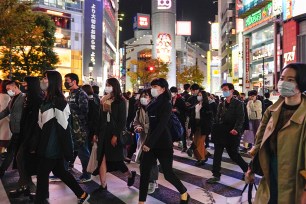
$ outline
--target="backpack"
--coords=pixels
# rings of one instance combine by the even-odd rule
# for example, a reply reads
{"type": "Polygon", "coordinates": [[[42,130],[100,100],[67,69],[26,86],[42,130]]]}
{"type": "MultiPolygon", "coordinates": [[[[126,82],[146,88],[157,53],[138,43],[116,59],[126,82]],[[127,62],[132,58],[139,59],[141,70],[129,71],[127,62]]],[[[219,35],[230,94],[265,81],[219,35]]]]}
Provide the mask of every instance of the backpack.
{"type": "Polygon", "coordinates": [[[170,120],[169,119],[170,132],[172,137],[172,141],[174,142],[181,141],[182,139],[183,133],[184,135],[184,130],[182,125],[177,116],[173,113],[171,113],[170,120]]]}

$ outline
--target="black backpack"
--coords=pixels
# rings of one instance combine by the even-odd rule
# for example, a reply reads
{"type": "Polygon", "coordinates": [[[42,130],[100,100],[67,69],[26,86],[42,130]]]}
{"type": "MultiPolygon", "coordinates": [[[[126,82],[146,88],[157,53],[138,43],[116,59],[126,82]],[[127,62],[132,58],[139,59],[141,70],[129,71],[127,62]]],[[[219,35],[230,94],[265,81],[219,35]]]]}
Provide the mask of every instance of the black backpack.
{"type": "Polygon", "coordinates": [[[172,141],[174,142],[181,141],[182,139],[183,133],[184,135],[184,130],[182,125],[177,116],[173,113],[171,113],[170,120],[169,119],[170,132],[172,137],[172,141]]]}

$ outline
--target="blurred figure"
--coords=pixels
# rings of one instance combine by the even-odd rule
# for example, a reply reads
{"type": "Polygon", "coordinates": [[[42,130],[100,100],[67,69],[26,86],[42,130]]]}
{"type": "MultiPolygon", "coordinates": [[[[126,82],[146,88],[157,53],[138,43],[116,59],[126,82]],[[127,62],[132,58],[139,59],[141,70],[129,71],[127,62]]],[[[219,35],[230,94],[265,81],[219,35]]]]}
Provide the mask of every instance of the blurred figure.
{"type": "Polygon", "coordinates": [[[93,97],[96,99],[94,100],[100,101],[99,92],[99,86],[95,85],[92,86],[93,92],[93,97]]]}
{"type": "Polygon", "coordinates": [[[273,102],[269,100],[270,96],[270,93],[268,92],[267,91],[264,95],[265,99],[264,100],[264,107],[265,108],[263,111],[263,114],[269,106],[273,105],[273,102]]]}
{"type": "Polygon", "coordinates": [[[173,146],[172,137],[168,130],[168,125],[172,110],[170,101],[171,97],[168,83],[165,79],[161,78],[156,78],[151,83],[151,95],[155,98],[150,104],[147,108],[149,119],[149,128],[148,135],[146,139],[142,148],[143,154],[141,160],[141,168],[139,200],[139,204],[144,204],[146,200],[150,175],[151,170],[157,159],[158,159],[163,170],[164,175],[165,179],[171,183],[178,190],[181,195],[181,204],[187,204],[190,198],[186,188],[173,172],[173,146]]]}
{"type": "Polygon", "coordinates": [[[35,204],[49,203],[46,199],[49,197],[49,175],[52,170],[54,175],[60,178],[74,193],[77,196],[79,204],[87,203],[90,195],[83,191],[73,176],[65,169],[64,160],[69,161],[73,161],[73,145],[71,131],[70,117],[71,117],[69,104],[66,101],[62,89],[62,77],[58,71],[46,71],[45,75],[41,82],[41,88],[45,93],[45,98],[43,103],[40,108],[39,112],[38,123],[40,128],[39,135],[39,142],[37,146],[37,153],[40,158],[39,166],[37,176],[37,187],[35,204]]]}
{"type": "Polygon", "coordinates": [[[98,145],[97,154],[98,162],[98,166],[97,170],[99,173],[101,185],[98,190],[104,191],[107,190],[106,175],[107,172],[120,171],[128,176],[128,180],[127,184],[129,187],[133,185],[135,180],[136,172],[134,171],[130,171],[124,162],[123,145],[120,139],[122,132],[125,128],[126,124],[126,109],[125,100],[122,95],[119,82],[116,78],[110,78],[106,80],[105,94],[101,100],[102,107],[98,125],[95,133],[94,140],[98,145]]]}
{"type": "Polygon", "coordinates": [[[182,148],[182,152],[186,152],[187,151],[186,132],[186,125],[185,127],[186,120],[186,106],[184,101],[181,96],[181,95],[178,94],[178,89],[175,87],[171,87],[170,90],[172,97],[171,101],[172,105],[172,111],[178,118],[184,130],[184,132],[182,138],[182,144],[183,144],[182,148]]]}
{"type": "MultiPolygon", "coordinates": [[[[291,63],[283,68],[278,85],[278,89],[281,95],[278,101],[271,105],[264,114],[263,118],[256,136],[256,142],[253,148],[249,153],[253,156],[258,154],[258,159],[263,172],[263,176],[260,182],[254,204],[285,204],[289,203],[302,204],[306,204],[306,165],[305,167],[306,144],[305,140],[306,136],[306,97],[302,94],[306,89],[306,64],[298,63],[291,63]]],[[[250,169],[245,177],[250,177],[250,169]]]]}
{"type": "Polygon", "coordinates": [[[8,168],[13,160],[13,159],[17,152],[19,138],[20,136],[20,123],[22,115],[24,104],[25,95],[20,91],[18,83],[14,81],[9,81],[6,85],[6,89],[8,94],[11,98],[11,100],[8,104],[6,108],[0,112],[0,120],[6,119],[5,118],[9,115],[10,115],[10,119],[9,124],[12,135],[11,139],[8,145],[6,158],[5,159],[2,163],[1,167],[0,168],[0,178],[2,178],[3,177],[5,172],[8,168]]]}
{"type": "Polygon", "coordinates": [[[190,84],[185,84],[183,85],[184,89],[184,91],[185,92],[181,93],[182,98],[186,103],[188,99],[191,95],[190,94],[190,84]]]}
{"type": "MultiPolygon", "coordinates": [[[[12,135],[10,130],[9,123],[9,116],[6,116],[4,119],[0,120],[0,154],[4,153],[4,152],[7,147],[12,135]]],[[[9,81],[10,80],[2,80],[0,86],[0,112],[2,112],[8,105],[11,99],[9,95],[7,94],[6,85],[9,81]]]]}

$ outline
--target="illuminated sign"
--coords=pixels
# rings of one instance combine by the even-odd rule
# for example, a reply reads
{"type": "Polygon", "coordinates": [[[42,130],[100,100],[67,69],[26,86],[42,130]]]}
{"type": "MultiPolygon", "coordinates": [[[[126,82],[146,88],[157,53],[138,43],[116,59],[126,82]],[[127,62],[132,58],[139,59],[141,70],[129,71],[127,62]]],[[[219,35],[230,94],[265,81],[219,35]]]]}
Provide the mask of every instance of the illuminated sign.
{"type": "Polygon", "coordinates": [[[295,21],[293,20],[291,20],[283,24],[284,31],[283,32],[283,58],[284,66],[288,64],[288,63],[297,62],[298,60],[296,54],[297,39],[298,31],[299,24],[295,21]]]}
{"type": "Polygon", "coordinates": [[[176,35],[189,36],[191,35],[191,21],[177,21],[176,30],[176,35]]]}
{"type": "Polygon", "coordinates": [[[248,27],[254,24],[271,16],[272,16],[272,3],[270,3],[262,9],[257,11],[254,13],[248,16],[245,20],[245,26],[248,27]]]}
{"type": "Polygon", "coordinates": [[[293,17],[301,15],[306,13],[306,11],[305,0],[292,0],[292,15],[293,17]]]}
{"type": "MultiPolygon", "coordinates": [[[[292,18],[292,0],[283,0],[283,20],[286,20],[292,18]]],[[[303,5],[302,7],[304,7],[303,5]]]]}
{"type": "Polygon", "coordinates": [[[169,63],[171,59],[171,55],[172,45],[171,35],[167,33],[159,33],[156,41],[157,57],[159,59],[165,63],[169,63]]]}
{"type": "Polygon", "coordinates": [[[157,9],[161,9],[163,10],[170,9],[172,6],[172,0],[157,0],[157,9]]]}
{"type": "Polygon", "coordinates": [[[274,16],[278,15],[282,13],[282,0],[274,0],[272,1],[273,11],[273,16],[274,16]]]}
{"type": "Polygon", "coordinates": [[[245,38],[245,88],[250,88],[250,40],[249,38],[245,38]]]}
{"type": "Polygon", "coordinates": [[[246,12],[252,8],[264,2],[266,0],[243,0],[243,2],[242,0],[243,4],[242,8],[239,11],[239,15],[240,15],[246,12]]]}
{"type": "Polygon", "coordinates": [[[134,18],[133,26],[134,30],[141,29],[150,29],[151,25],[150,24],[150,16],[149,14],[145,14],[137,13],[137,14],[134,18]]]}
{"type": "Polygon", "coordinates": [[[211,41],[212,49],[217,50],[219,49],[220,42],[219,37],[219,23],[212,23],[211,26],[211,41]]]}

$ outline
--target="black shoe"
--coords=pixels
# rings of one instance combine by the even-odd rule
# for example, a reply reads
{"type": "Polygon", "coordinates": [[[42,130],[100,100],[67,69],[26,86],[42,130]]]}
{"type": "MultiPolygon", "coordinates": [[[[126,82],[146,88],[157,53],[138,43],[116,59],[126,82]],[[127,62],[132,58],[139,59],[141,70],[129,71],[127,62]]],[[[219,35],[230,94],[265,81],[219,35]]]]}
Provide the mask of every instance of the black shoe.
{"type": "Polygon", "coordinates": [[[125,158],[124,161],[125,162],[129,164],[131,161],[131,159],[127,158],[125,158]]]}
{"type": "Polygon", "coordinates": [[[209,156],[211,159],[212,155],[210,152],[209,153],[208,151],[206,155],[207,159],[209,156]]]}
{"type": "Polygon", "coordinates": [[[5,171],[0,169],[0,179],[2,179],[5,173],[5,171]]]}
{"type": "Polygon", "coordinates": [[[131,185],[132,187],[135,181],[136,173],[135,171],[131,171],[132,176],[128,178],[128,180],[127,184],[130,188],[131,185]]]}
{"type": "Polygon", "coordinates": [[[195,166],[199,166],[197,167],[204,165],[205,164],[205,160],[199,160],[195,162],[195,166]]]}
{"type": "Polygon", "coordinates": [[[36,193],[31,193],[29,194],[29,198],[32,202],[33,201],[36,199],[36,193]]]}
{"type": "Polygon", "coordinates": [[[21,195],[28,196],[30,195],[30,191],[29,188],[24,187],[20,187],[20,188],[13,190],[9,192],[9,196],[12,198],[17,198],[21,196],[21,195]]]}
{"type": "Polygon", "coordinates": [[[181,199],[180,204],[188,204],[190,199],[190,196],[191,195],[187,194],[187,200],[182,200],[181,199]]]}
{"type": "Polygon", "coordinates": [[[189,148],[188,150],[187,148],[187,153],[189,157],[192,157],[193,153],[193,151],[189,148]]]}
{"type": "Polygon", "coordinates": [[[107,184],[104,188],[101,184],[100,187],[99,186],[98,191],[107,191],[107,184]]]}

